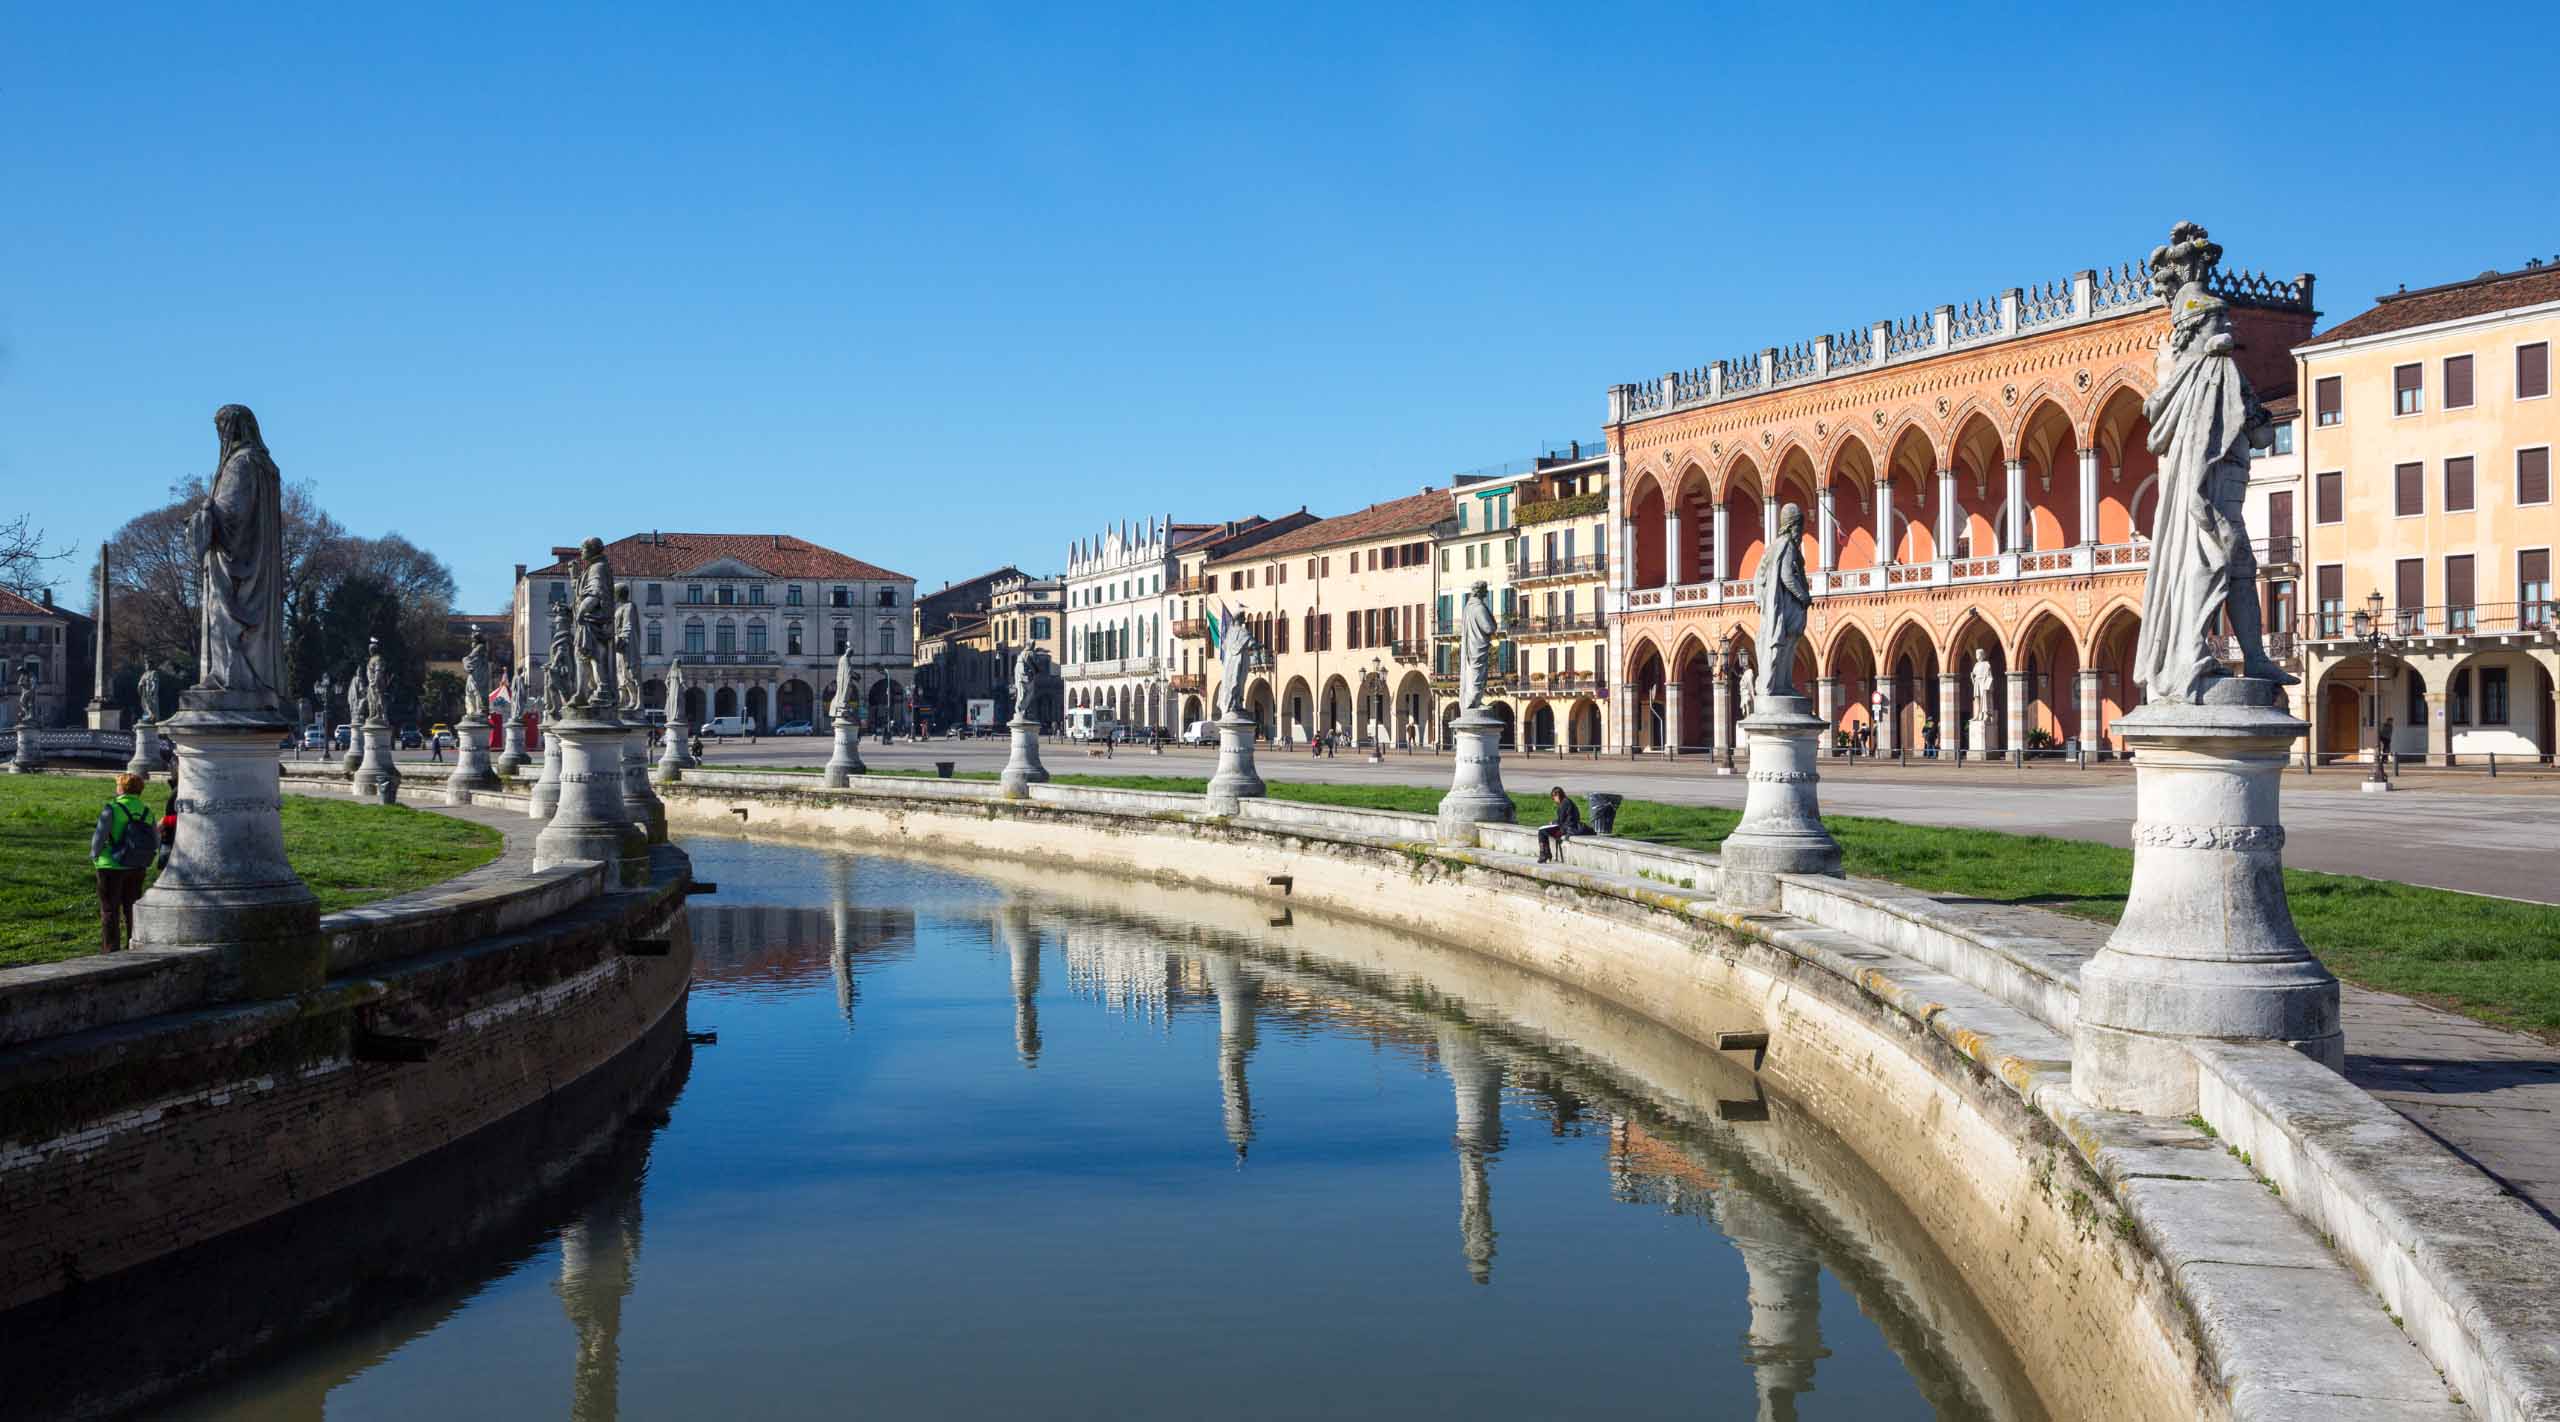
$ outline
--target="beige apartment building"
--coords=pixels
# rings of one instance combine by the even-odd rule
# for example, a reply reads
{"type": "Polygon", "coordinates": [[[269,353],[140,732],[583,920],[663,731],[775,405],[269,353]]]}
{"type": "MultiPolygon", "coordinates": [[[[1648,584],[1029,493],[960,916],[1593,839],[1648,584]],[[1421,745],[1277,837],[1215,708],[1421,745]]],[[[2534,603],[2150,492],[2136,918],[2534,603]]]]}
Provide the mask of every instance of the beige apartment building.
{"type": "Polygon", "coordinates": [[[1597,750],[1603,747],[1608,705],[1606,590],[1609,463],[1605,446],[1539,458],[1536,470],[1518,482],[1509,514],[1514,530],[1514,552],[1505,567],[1509,600],[1503,685],[1520,746],[1529,749],[1597,750]]]}
{"type": "Polygon", "coordinates": [[[2311,587],[2301,627],[2313,746],[2327,758],[2366,756],[2383,726],[2400,758],[2552,757],[2554,746],[2554,681],[2560,662],[2553,610],[2552,561],[2560,526],[2552,495],[2552,450],[2560,441],[2560,410],[2551,397],[2551,351],[2560,334],[2560,264],[2536,261],[2518,269],[2390,296],[2295,349],[2308,416],[2301,434],[2309,504],[2300,558],[2311,587]],[[2380,637],[2380,677],[2357,623],[2362,613],[2380,637]]]}
{"type": "Polygon", "coordinates": [[[1438,591],[1433,552],[1442,534],[1454,530],[1449,488],[1436,487],[1340,516],[1319,520],[1239,549],[1200,560],[1193,615],[1177,619],[1176,633],[1201,669],[1210,705],[1219,693],[1219,666],[1206,638],[1207,620],[1221,605],[1250,620],[1271,657],[1271,669],[1254,674],[1245,701],[1265,736],[1285,745],[1299,745],[1320,734],[1407,744],[1436,740],[1428,617],[1438,591]]]}
{"type": "MultiPolygon", "coordinates": [[[[1177,713],[1177,733],[1212,717],[1216,659],[1208,637],[1208,619],[1217,602],[1209,565],[1234,558],[1249,549],[1319,522],[1317,517],[1303,508],[1273,519],[1257,515],[1225,522],[1176,541],[1173,550],[1174,571],[1167,595],[1167,615],[1172,636],[1168,685],[1177,713]]],[[[1266,719],[1263,733],[1271,731],[1266,719]]]]}

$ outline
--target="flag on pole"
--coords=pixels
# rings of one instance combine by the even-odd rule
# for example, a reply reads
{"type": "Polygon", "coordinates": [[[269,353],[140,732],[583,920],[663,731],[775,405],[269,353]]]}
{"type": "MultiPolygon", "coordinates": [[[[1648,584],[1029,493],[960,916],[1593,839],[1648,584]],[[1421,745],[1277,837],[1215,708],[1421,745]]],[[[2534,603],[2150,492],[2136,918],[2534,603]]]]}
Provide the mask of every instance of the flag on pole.
{"type": "Polygon", "coordinates": [[[1218,655],[1222,650],[1226,629],[1227,611],[1222,604],[1207,620],[1210,648],[1212,655],[1218,655]]]}

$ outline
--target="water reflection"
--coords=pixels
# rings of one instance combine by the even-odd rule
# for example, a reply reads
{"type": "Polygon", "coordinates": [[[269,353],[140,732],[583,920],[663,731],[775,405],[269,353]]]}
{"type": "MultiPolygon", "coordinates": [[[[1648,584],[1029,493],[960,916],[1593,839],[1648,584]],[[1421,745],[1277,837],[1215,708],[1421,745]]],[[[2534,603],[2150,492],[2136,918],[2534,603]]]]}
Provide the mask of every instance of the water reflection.
{"type": "Polygon", "coordinates": [[[1017,866],[847,856],[743,840],[688,845],[722,895],[688,908],[697,956],[696,1024],[720,1028],[663,1134],[495,1225],[511,1248],[456,1253],[389,1326],[348,1326],[177,1410],[204,1417],[830,1417],[844,1415],[1306,1416],[2041,1417],[2033,1393],[1953,1269],[1854,1153],[1782,1097],[1728,1121],[1718,1106],[1758,1095],[1744,1068],[1568,988],[1454,949],[1306,914],[1275,925],[1259,901],[1017,866]]]}

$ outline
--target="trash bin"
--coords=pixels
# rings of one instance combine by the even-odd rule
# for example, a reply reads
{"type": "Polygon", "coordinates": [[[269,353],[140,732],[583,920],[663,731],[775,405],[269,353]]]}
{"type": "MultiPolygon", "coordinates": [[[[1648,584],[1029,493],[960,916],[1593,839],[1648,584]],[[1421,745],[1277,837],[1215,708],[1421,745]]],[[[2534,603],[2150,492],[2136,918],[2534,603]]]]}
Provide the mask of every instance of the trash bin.
{"type": "Polygon", "coordinates": [[[1614,835],[1614,822],[1623,801],[1622,794],[1604,792],[1593,792],[1588,797],[1590,824],[1595,833],[1601,835],[1614,835]]]}
{"type": "Polygon", "coordinates": [[[953,778],[957,761],[943,760],[934,762],[938,778],[947,779],[953,778]]]}

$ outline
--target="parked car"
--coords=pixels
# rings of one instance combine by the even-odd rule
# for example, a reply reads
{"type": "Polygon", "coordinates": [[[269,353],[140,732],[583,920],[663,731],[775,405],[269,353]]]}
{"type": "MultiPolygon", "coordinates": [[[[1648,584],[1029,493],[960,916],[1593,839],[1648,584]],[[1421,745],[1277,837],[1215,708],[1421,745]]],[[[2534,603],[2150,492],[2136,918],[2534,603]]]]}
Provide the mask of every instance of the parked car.
{"type": "Polygon", "coordinates": [[[352,748],[352,739],[353,725],[341,724],[335,728],[332,739],[335,749],[343,751],[352,748]]]}
{"type": "Polygon", "coordinates": [[[806,736],[815,734],[814,726],[809,720],[797,720],[781,724],[775,728],[774,735],[793,735],[806,736]]]}
{"type": "Polygon", "coordinates": [[[413,726],[401,728],[398,737],[398,746],[403,749],[417,749],[423,745],[421,734],[417,728],[413,726]]]}
{"type": "Polygon", "coordinates": [[[455,733],[450,730],[440,730],[433,733],[433,741],[439,747],[448,749],[455,748],[459,742],[455,733]]]}
{"type": "Polygon", "coordinates": [[[324,749],[327,737],[320,727],[314,726],[304,728],[301,737],[302,748],[308,750],[324,749]]]}
{"type": "Polygon", "coordinates": [[[1217,742],[1216,727],[1208,720],[1197,720],[1190,723],[1180,734],[1179,739],[1182,744],[1197,746],[1213,745],[1217,742]]]}

